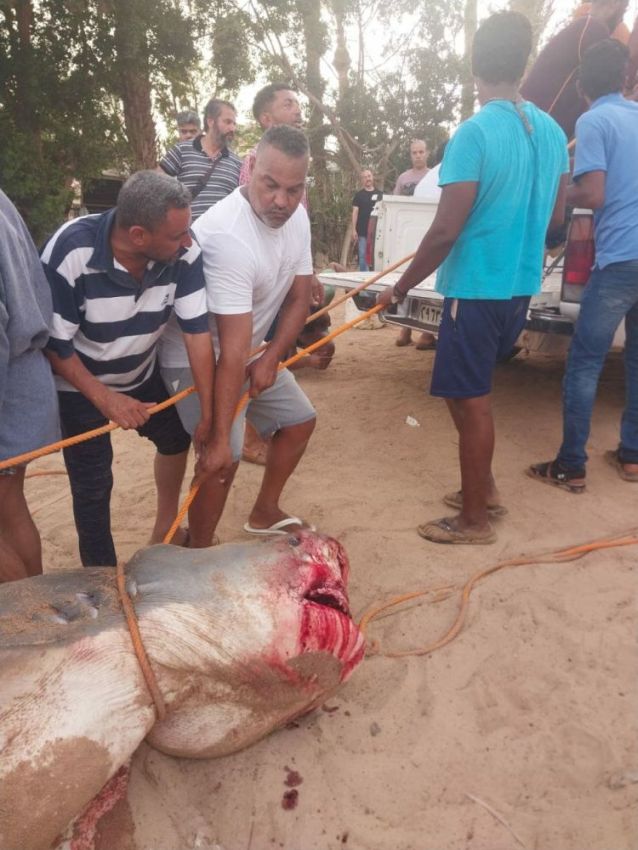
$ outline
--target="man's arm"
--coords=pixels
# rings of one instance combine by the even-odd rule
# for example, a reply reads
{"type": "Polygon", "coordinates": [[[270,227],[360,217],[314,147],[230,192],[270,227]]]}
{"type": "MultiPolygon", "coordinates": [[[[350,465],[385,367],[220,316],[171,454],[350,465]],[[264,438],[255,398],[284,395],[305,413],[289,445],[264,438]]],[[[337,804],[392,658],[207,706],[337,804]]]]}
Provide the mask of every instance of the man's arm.
{"type": "Polygon", "coordinates": [[[420,244],[414,258],[395,286],[387,289],[378,296],[377,303],[386,306],[391,303],[394,294],[403,295],[435,271],[448,255],[464,226],[474,203],[479,183],[470,181],[448,184],[443,187],[435,219],[420,244]]]}
{"type": "Polygon", "coordinates": [[[357,238],[357,225],[359,209],[357,206],[352,206],[352,233],[351,235],[354,242],[357,238]]]}
{"type": "Polygon", "coordinates": [[[230,434],[245,377],[246,366],[252,334],[252,312],[243,314],[215,314],[220,344],[220,355],[214,371],[213,410],[213,423],[210,438],[202,449],[195,468],[196,478],[218,473],[223,477],[225,471],[234,464],[230,448],[230,434]]]}
{"type": "Polygon", "coordinates": [[[205,332],[193,334],[184,332],[183,336],[195,384],[199,397],[201,412],[201,417],[193,437],[196,454],[200,455],[209,438],[213,419],[214,354],[209,330],[205,332]]]}
{"type": "Polygon", "coordinates": [[[215,372],[213,415],[213,432],[215,441],[228,441],[242,387],[246,377],[246,365],[249,355],[252,336],[252,312],[241,314],[215,314],[219,338],[220,352],[215,372]]]}
{"type": "Polygon", "coordinates": [[[45,349],[45,353],[50,360],[53,371],[73,386],[81,393],[108,419],[116,423],[124,429],[131,429],[138,428],[145,424],[150,417],[148,410],[155,402],[143,403],[124,394],[109,389],[90,373],[75,353],[68,357],[63,358],[50,349],[45,349]]]}
{"type": "Polygon", "coordinates": [[[567,192],[567,186],[568,174],[563,174],[560,179],[556,199],[550,220],[548,226],[548,232],[550,233],[563,227],[565,220],[565,216],[567,192]]]}
{"type": "Polygon", "coordinates": [[[289,350],[294,347],[298,336],[308,316],[313,275],[309,274],[295,277],[281,308],[278,319],[276,332],[268,347],[259,359],[250,364],[247,373],[250,378],[250,394],[253,398],[272,385],[276,379],[279,363],[285,359],[289,350]]]}
{"type": "Polygon", "coordinates": [[[590,209],[598,209],[604,205],[605,197],[606,171],[598,170],[584,173],[575,178],[575,182],[569,185],[566,192],[567,204],[573,207],[580,207],[590,209]]]}
{"type": "Polygon", "coordinates": [[[577,144],[575,153],[573,182],[567,189],[567,203],[574,207],[597,209],[604,205],[605,196],[606,173],[608,168],[609,154],[605,121],[594,110],[586,113],[579,119],[576,125],[577,144]]]}

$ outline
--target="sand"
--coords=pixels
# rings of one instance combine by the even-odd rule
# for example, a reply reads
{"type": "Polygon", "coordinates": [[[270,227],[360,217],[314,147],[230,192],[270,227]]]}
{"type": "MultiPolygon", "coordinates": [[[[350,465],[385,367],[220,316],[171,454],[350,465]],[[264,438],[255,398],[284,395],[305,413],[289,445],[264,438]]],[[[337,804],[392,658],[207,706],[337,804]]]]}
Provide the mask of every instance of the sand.
{"type": "MultiPolygon", "coordinates": [[[[323,709],[237,755],[216,761],[189,761],[166,757],[143,744],[134,757],[129,789],[131,837],[107,840],[108,850],[187,850],[194,847],[215,850],[517,850],[635,850],[638,846],[638,706],[635,593],[638,547],[602,551],[574,563],[513,568],[488,579],[474,592],[466,627],[452,643],[428,657],[400,659],[370,656],[323,709]]],[[[623,397],[622,359],[612,355],[603,375],[590,444],[588,491],[579,497],[537,484],[522,475],[527,464],[551,458],[560,440],[560,385],[564,362],[561,357],[525,356],[499,368],[493,397],[498,436],[494,469],[510,515],[499,523],[498,543],[481,547],[443,547],[421,541],[414,529],[419,522],[449,514],[439,497],[458,485],[457,442],[443,403],[425,394],[434,354],[394,347],[395,330],[352,331],[339,341],[336,358],[327,373],[303,372],[300,381],[318,409],[318,427],[307,454],[287,489],[283,505],[344,542],[351,561],[350,595],[354,612],[395,594],[462,580],[501,559],[609,536],[638,526],[638,487],[622,482],[602,458],[604,450],[615,446],[623,397]],[[405,424],[410,415],[420,426],[405,424]]],[[[113,522],[119,557],[129,557],[148,538],[154,510],[151,447],[133,433],[117,433],[113,522]]],[[[46,570],[78,566],[67,481],[61,476],[30,479],[26,489],[43,537],[46,570]]],[[[458,600],[454,597],[436,604],[420,604],[373,624],[370,634],[390,649],[421,647],[443,634],[454,618],[458,600]]],[[[219,530],[222,541],[239,540],[262,470],[242,464],[219,530]]],[[[32,469],[60,469],[60,457],[41,460],[32,469]]]]}

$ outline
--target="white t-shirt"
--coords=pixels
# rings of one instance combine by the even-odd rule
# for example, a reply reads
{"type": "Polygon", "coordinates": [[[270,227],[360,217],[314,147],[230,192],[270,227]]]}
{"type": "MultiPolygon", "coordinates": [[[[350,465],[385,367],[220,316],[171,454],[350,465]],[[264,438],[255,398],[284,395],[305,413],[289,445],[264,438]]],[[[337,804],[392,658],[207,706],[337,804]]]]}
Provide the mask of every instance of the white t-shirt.
{"type": "MultiPolygon", "coordinates": [[[[306,211],[301,205],[281,228],[271,228],[260,220],[238,188],[203,214],[193,225],[193,232],[202,249],[210,327],[215,351],[219,356],[219,339],[215,320],[211,313],[226,315],[252,313],[253,328],[251,350],[262,343],[296,276],[313,274],[309,219],[306,211]]],[[[159,357],[161,367],[176,368],[187,366],[188,361],[181,331],[176,323],[170,321],[160,341],[159,357]]]]}
{"type": "Polygon", "coordinates": [[[419,182],[415,188],[413,196],[422,200],[431,201],[436,201],[440,200],[441,193],[441,189],[438,184],[439,178],[440,164],[428,171],[424,178],[419,182]]]}

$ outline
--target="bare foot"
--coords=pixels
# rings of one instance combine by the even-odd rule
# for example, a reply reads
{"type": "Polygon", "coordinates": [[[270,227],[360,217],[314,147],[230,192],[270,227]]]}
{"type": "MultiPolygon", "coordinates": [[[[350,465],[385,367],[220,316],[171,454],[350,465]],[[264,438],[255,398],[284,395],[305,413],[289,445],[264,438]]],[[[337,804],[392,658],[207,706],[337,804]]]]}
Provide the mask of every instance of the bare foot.
{"type": "Polygon", "coordinates": [[[415,346],[416,350],[432,350],[436,348],[436,337],[430,332],[425,331],[421,333],[421,334],[415,346]]]}
{"type": "Polygon", "coordinates": [[[400,332],[399,335],[395,341],[395,345],[399,347],[403,347],[411,344],[412,341],[411,336],[411,329],[408,327],[403,327],[400,332]]]}

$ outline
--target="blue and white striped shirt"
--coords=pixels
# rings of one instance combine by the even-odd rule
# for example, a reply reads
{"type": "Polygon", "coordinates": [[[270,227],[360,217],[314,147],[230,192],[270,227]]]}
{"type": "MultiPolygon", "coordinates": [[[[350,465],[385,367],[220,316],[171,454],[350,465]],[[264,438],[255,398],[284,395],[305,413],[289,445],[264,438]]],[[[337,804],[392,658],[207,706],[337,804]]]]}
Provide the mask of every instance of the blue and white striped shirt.
{"type": "MultiPolygon", "coordinates": [[[[42,252],[41,260],[52,291],[54,315],[47,347],[63,359],[77,354],[88,371],[106,386],[118,391],[131,391],[150,377],[156,362],[157,344],[174,307],[182,332],[195,334],[209,332],[201,250],[195,241],[171,264],[150,261],[141,284],[114,258],[110,243],[110,236],[115,216],[115,209],[100,215],[91,215],[74,220],[62,226],[50,239],[42,252]]],[[[75,387],[56,375],[57,390],[74,391],[75,387]]]]}
{"type": "Polygon", "coordinates": [[[200,136],[192,140],[177,143],[164,155],[159,164],[165,173],[176,178],[192,192],[200,185],[202,179],[209,174],[206,184],[192,201],[191,208],[193,222],[211,207],[231,193],[239,184],[241,161],[229,148],[224,148],[216,158],[218,161],[211,175],[210,170],[213,161],[203,149],[200,136]]]}

